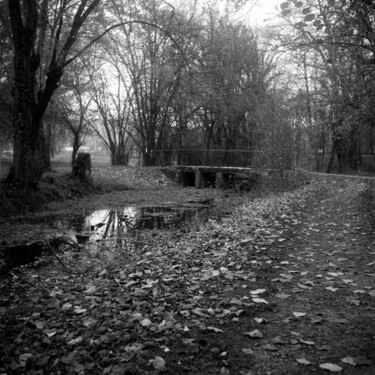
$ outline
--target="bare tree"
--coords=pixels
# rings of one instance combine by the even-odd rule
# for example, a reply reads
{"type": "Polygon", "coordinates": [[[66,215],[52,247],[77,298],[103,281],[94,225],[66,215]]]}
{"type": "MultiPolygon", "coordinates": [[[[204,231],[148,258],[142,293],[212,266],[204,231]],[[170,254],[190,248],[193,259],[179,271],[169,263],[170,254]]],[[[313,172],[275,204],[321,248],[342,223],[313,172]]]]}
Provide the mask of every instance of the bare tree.
{"type": "Polygon", "coordinates": [[[91,88],[93,103],[92,110],[96,116],[96,120],[91,122],[91,127],[99,138],[101,138],[109,153],[112,165],[127,165],[131,157],[133,142],[132,138],[134,121],[133,120],[130,109],[132,97],[127,84],[127,80],[123,73],[123,67],[119,59],[119,55],[106,45],[100,55],[96,56],[90,68],[91,88]]]}
{"type": "Polygon", "coordinates": [[[67,71],[65,76],[62,80],[62,87],[56,93],[54,101],[58,111],[57,117],[64,126],[68,129],[72,143],[73,148],[72,153],[71,164],[74,165],[79,148],[85,144],[87,135],[91,132],[90,121],[90,106],[92,99],[90,90],[90,77],[86,74],[83,60],[76,63],[72,64],[67,71]]]}

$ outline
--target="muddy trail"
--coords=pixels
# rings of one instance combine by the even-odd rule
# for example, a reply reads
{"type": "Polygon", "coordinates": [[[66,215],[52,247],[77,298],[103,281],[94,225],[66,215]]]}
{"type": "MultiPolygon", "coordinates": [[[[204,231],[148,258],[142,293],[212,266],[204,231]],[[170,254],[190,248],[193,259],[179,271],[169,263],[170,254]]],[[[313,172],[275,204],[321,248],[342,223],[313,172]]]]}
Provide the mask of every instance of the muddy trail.
{"type": "Polygon", "coordinates": [[[272,244],[263,246],[250,260],[254,284],[242,283],[230,291],[240,299],[250,291],[251,300],[257,303],[244,313],[243,318],[215,338],[220,342],[229,353],[234,350],[224,343],[234,340],[237,344],[234,356],[228,354],[227,367],[229,373],[258,374],[317,374],[341,372],[347,374],[375,374],[375,205],[373,199],[374,190],[361,182],[339,179],[328,179],[329,186],[319,189],[300,206],[296,206],[288,211],[275,216],[272,226],[280,235],[272,244]],[[247,369],[230,371],[231,367],[247,369]]]}
{"type": "Polygon", "coordinates": [[[243,198],[242,204],[186,230],[150,232],[150,240],[135,248],[124,242],[105,244],[100,248],[81,247],[52,256],[41,265],[23,268],[1,280],[0,323],[0,373],[11,374],[257,374],[324,374],[332,372],[347,374],[375,374],[375,221],[374,184],[368,180],[321,178],[292,191],[264,196],[243,198]]]}

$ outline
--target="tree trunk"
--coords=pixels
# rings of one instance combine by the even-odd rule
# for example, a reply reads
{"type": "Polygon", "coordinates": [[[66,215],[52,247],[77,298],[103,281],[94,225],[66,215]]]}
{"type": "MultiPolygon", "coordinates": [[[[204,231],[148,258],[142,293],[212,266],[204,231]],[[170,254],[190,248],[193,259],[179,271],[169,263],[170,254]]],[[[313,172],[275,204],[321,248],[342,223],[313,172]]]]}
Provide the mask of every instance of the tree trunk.
{"type": "Polygon", "coordinates": [[[340,173],[342,173],[343,169],[343,156],[341,152],[339,151],[337,151],[338,166],[339,172],[340,173]]]}
{"type": "MultiPolygon", "coordinates": [[[[45,154],[44,157],[44,163],[47,170],[50,170],[51,168],[51,157],[52,137],[52,131],[51,124],[52,123],[48,122],[45,127],[46,135],[46,142],[44,150],[45,154]]],[[[44,121],[43,124],[45,124],[44,121]]]]}
{"type": "Polygon", "coordinates": [[[152,153],[144,151],[143,154],[144,166],[156,166],[156,158],[154,154],[155,153],[152,153]]]}
{"type": "Polygon", "coordinates": [[[330,157],[327,168],[326,173],[331,173],[331,172],[333,165],[335,153],[335,148],[333,145],[332,148],[331,152],[330,157]]]}
{"type": "Polygon", "coordinates": [[[27,54],[19,54],[15,59],[15,76],[14,80],[15,84],[14,97],[14,117],[13,121],[14,129],[14,146],[13,177],[18,184],[20,188],[26,189],[29,187],[36,188],[39,180],[46,167],[45,158],[45,137],[42,123],[35,104],[35,70],[32,65],[32,61],[27,54]]]}
{"type": "Polygon", "coordinates": [[[50,152],[50,158],[54,158],[55,157],[56,149],[56,141],[55,126],[55,122],[51,123],[51,137],[50,152]]]}
{"type": "Polygon", "coordinates": [[[79,136],[79,134],[74,133],[73,136],[74,136],[73,143],[72,157],[71,161],[71,165],[74,166],[76,159],[79,148],[79,143],[80,143],[78,138],[77,135],[79,136]]]}
{"type": "Polygon", "coordinates": [[[117,148],[111,149],[110,155],[111,153],[111,164],[112,166],[121,165],[128,165],[129,159],[129,153],[127,153],[119,146],[115,147],[117,148]]]}

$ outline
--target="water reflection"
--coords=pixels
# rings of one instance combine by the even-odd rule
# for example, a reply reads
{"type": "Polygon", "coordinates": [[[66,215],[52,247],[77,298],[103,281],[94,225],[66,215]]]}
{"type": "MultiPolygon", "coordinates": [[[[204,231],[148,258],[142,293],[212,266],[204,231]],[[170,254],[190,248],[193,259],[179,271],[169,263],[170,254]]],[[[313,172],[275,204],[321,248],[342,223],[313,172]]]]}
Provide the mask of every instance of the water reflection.
{"type": "MultiPolygon", "coordinates": [[[[49,223],[48,242],[30,241],[26,244],[6,247],[2,246],[0,250],[0,256],[5,257],[6,263],[13,267],[32,262],[46,252],[51,251],[50,246],[57,251],[64,250],[61,245],[68,244],[67,248],[72,249],[71,243],[85,244],[85,248],[94,254],[104,254],[108,257],[113,256],[117,249],[132,251],[154,245],[154,236],[159,234],[155,231],[174,230],[188,224],[195,225],[208,216],[209,208],[208,204],[192,204],[181,207],[164,206],[142,207],[126,207],[120,210],[110,209],[95,211],[87,215],[81,214],[59,217],[44,216],[37,220],[33,218],[32,224],[39,225],[49,223]]],[[[29,216],[21,224],[27,224],[31,221],[29,216]]]]}
{"type": "Polygon", "coordinates": [[[120,247],[129,246],[129,240],[136,241],[142,231],[149,230],[176,229],[183,223],[194,218],[202,215],[202,207],[188,207],[180,208],[172,207],[157,206],[153,207],[127,207],[121,210],[116,210],[108,209],[95,211],[86,216],[75,219],[71,226],[75,229],[78,242],[83,243],[88,242],[109,241],[120,247]]]}

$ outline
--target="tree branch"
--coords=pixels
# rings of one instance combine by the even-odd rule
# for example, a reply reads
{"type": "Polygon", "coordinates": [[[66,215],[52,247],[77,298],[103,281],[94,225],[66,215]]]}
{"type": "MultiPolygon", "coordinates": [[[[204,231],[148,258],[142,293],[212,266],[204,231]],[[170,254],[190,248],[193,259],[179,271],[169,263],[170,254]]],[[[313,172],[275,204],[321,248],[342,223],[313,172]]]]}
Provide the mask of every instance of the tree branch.
{"type": "Polygon", "coordinates": [[[150,22],[138,20],[130,20],[132,21],[127,21],[123,22],[113,25],[107,29],[98,36],[91,41],[82,49],[74,56],[67,60],[63,66],[65,67],[75,60],[94,44],[104,36],[114,29],[118,27],[123,26],[129,24],[142,24],[146,25],[151,26],[165,33],[172,41],[180,51],[181,52],[183,56],[185,61],[187,61],[185,54],[180,47],[178,43],[174,38],[167,30],[162,27],[150,22]]]}

